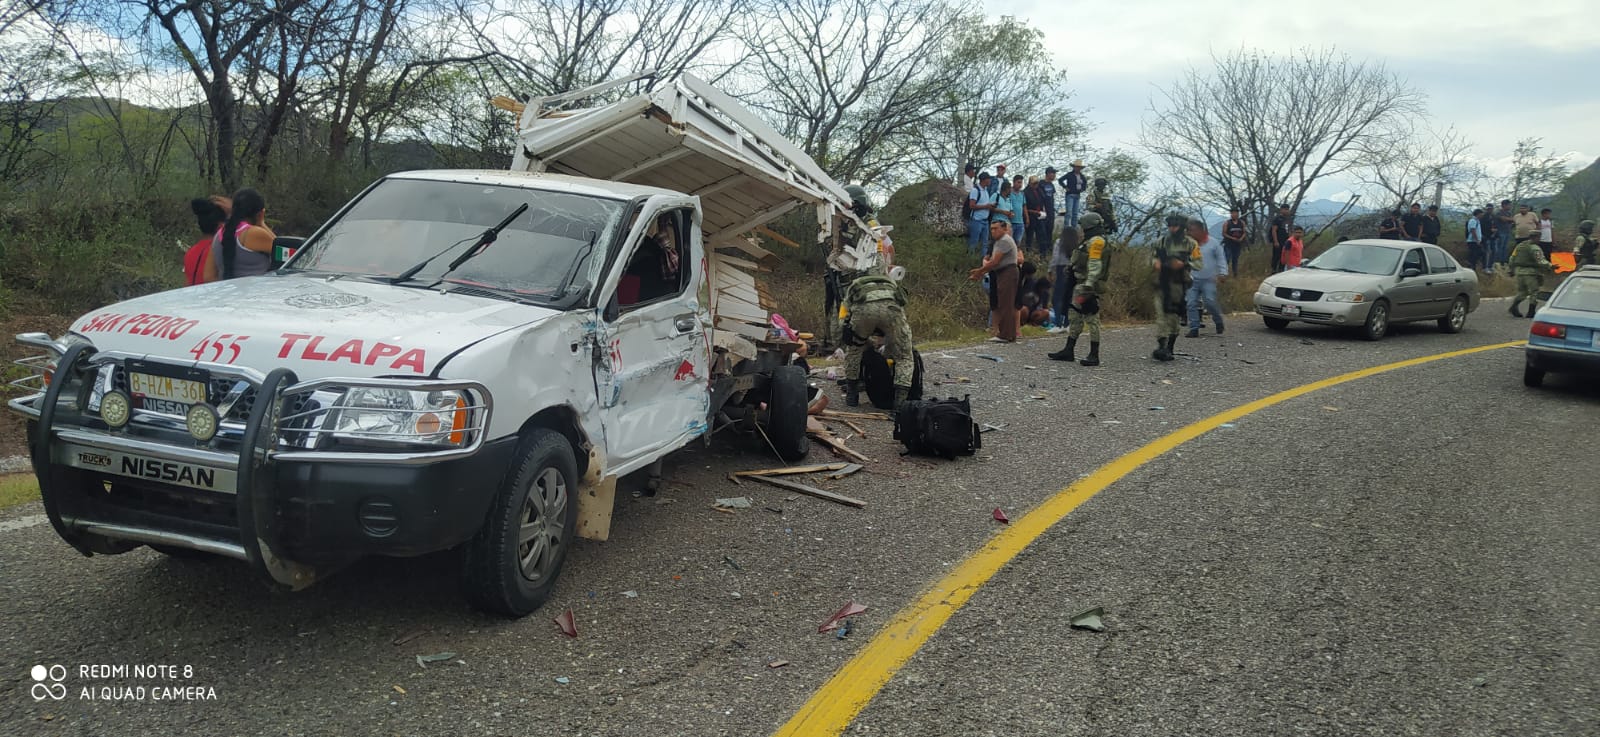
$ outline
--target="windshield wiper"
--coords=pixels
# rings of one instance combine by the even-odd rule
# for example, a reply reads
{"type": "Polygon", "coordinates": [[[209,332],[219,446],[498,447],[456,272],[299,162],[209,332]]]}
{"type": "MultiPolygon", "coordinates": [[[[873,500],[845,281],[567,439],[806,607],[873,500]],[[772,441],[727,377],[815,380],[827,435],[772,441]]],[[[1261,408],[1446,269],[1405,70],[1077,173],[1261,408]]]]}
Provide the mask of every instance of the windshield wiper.
{"type": "Polygon", "coordinates": [[[588,236],[587,242],[583,248],[576,254],[572,263],[569,267],[566,275],[555,294],[557,299],[565,298],[567,291],[577,274],[578,267],[582,264],[584,258],[589,254],[596,243],[599,235],[597,231],[591,230],[587,232],[588,236]]]}
{"type": "MultiPolygon", "coordinates": [[[[486,250],[487,246],[495,242],[500,232],[531,206],[527,203],[523,203],[500,222],[483,232],[475,243],[449,264],[448,268],[440,274],[440,278],[453,271],[466,261],[486,250]]],[[[394,284],[410,280],[434,260],[458,246],[463,241],[459,241],[436,253],[392,278],[389,283],[394,284]]]]}

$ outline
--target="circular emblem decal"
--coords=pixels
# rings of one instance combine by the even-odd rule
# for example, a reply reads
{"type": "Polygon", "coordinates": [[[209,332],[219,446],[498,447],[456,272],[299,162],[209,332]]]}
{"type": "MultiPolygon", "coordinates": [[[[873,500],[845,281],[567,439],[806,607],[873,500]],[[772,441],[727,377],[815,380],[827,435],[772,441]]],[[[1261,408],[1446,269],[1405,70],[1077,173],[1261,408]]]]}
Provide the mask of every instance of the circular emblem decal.
{"type": "Polygon", "coordinates": [[[1290,294],[1290,298],[1294,300],[1299,300],[1303,293],[1299,290],[1293,290],[1290,294]]]}
{"type": "Polygon", "coordinates": [[[285,304],[294,307],[309,309],[334,309],[355,307],[367,304],[371,300],[365,296],[333,292],[325,292],[296,295],[285,299],[285,304]]]}

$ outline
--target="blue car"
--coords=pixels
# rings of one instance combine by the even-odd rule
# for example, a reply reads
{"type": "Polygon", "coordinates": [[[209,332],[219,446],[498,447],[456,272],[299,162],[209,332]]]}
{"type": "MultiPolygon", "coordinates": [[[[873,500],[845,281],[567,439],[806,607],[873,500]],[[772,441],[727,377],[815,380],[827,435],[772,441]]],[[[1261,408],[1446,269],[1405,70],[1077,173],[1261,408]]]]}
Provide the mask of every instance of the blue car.
{"type": "Polygon", "coordinates": [[[1600,266],[1585,266],[1567,277],[1562,285],[1556,289],[1549,302],[1538,309],[1525,350],[1526,362],[1523,383],[1529,387],[1540,387],[1548,371],[1600,375],[1600,266]]]}

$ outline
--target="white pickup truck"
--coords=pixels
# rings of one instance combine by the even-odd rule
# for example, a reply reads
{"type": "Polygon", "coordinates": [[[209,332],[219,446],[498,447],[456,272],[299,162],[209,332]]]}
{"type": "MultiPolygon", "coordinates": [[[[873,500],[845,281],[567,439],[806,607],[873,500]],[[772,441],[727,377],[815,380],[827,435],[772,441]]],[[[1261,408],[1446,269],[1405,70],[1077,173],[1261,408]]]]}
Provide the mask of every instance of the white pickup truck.
{"type": "Polygon", "coordinates": [[[749,432],[789,461],[808,453],[806,376],[792,361],[796,344],[769,334],[768,299],[753,275],[751,230],[803,205],[815,208],[821,241],[847,228],[862,237],[841,249],[851,259],[871,260],[873,230],[850,209],[850,195],[801,152],[721,92],[687,76],[608,105],[568,109],[604,89],[530,101],[520,112],[518,152],[510,171],[418,171],[389,175],[366,189],[305,240],[289,261],[271,274],[170,291],[114,304],[78,318],[62,338],[26,333],[17,340],[40,349],[37,392],[9,403],[29,418],[32,459],[50,521],[59,535],[84,555],[123,553],[144,544],[168,554],[235,557],[277,586],[302,589],[361,555],[413,556],[460,547],[465,596],[482,609],[521,617],[546,600],[575,537],[606,538],[618,477],[658,467],[663,456],[726,425],[749,432]]]}

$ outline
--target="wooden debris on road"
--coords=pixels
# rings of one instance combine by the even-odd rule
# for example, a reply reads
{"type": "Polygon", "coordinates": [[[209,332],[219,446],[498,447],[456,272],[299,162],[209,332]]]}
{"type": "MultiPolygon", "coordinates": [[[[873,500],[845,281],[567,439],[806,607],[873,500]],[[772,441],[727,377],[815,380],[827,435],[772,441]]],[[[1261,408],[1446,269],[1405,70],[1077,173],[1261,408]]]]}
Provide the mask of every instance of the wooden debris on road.
{"type": "Polygon", "coordinates": [[[864,419],[886,421],[893,421],[890,415],[882,413],[873,413],[853,412],[833,410],[826,410],[820,413],[822,417],[833,419],[864,419]]]}
{"type": "Polygon", "coordinates": [[[866,507],[866,502],[861,500],[780,478],[768,476],[752,476],[751,479],[756,481],[821,499],[856,508],[862,508],[866,507]]]}
{"type": "Polygon", "coordinates": [[[840,480],[856,473],[864,469],[864,466],[857,464],[842,464],[844,467],[832,473],[827,474],[825,478],[832,480],[840,480]]]}
{"type": "Polygon", "coordinates": [[[808,418],[807,430],[809,435],[814,439],[826,445],[840,455],[860,463],[870,463],[871,459],[845,445],[843,441],[834,436],[822,423],[812,418],[808,418]]]}
{"type": "Polygon", "coordinates": [[[738,477],[771,476],[804,474],[828,471],[839,471],[851,464],[844,463],[831,463],[805,466],[797,466],[749,471],[738,471],[731,475],[738,477]]]}

